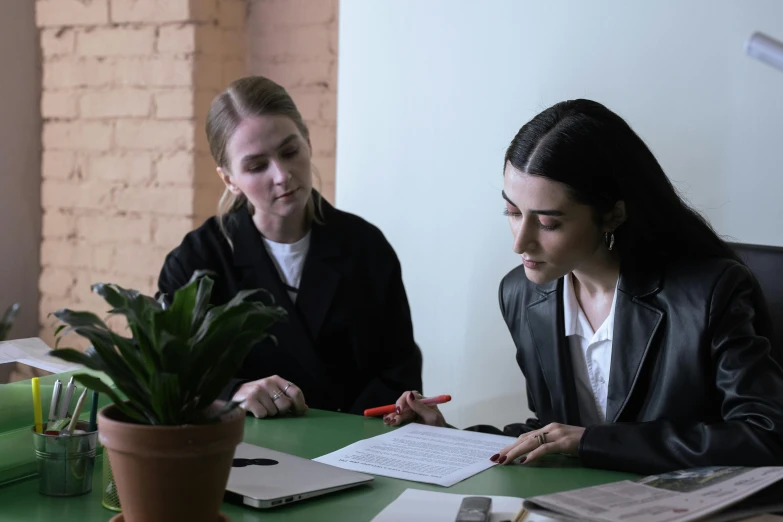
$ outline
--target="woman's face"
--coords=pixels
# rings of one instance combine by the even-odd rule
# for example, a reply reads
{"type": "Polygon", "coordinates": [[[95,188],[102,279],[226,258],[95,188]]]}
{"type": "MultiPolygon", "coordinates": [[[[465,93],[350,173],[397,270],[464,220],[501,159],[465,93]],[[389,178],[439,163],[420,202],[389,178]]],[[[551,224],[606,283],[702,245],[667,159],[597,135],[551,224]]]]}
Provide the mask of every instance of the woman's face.
{"type": "Polygon", "coordinates": [[[527,278],[537,284],[543,284],[557,279],[606,255],[606,248],[603,241],[603,230],[595,223],[591,207],[572,200],[566,185],[543,177],[526,174],[507,163],[504,174],[504,186],[503,193],[506,209],[513,236],[513,251],[521,256],[527,278]]]}
{"type": "Polygon", "coordinates": [[[230,167],[228,172],[222,169],[218,170],[226,186],[236,195],[244,194],[257,211],[270,217],[276,216],[283,218],[299,214],[304,210],[312,189],[311,148],[291,119],[284,116],[257,116],[244,119],[227,142],[226,151],[230,167]]]}

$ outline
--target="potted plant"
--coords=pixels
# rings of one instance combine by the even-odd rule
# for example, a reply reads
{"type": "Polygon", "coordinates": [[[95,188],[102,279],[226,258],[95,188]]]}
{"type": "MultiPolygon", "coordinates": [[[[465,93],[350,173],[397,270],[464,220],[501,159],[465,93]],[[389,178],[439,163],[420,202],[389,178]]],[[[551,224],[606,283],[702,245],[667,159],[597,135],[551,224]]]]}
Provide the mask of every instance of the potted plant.
{"type": "Polygon", "coordinates": [[[17,302],[8,308],[0,321],[0,341],[5,340],[12,327],[19,310],[20,306],[17,302]]]}
{"type": "Polygon", "coordinates": [[[259,291],[242,291],[226,304],[214,307],[209,304],[213,282],[206,272],[197,272],[187,285],[176,291],[170,304],[112,284],[95,284],[91,288],[113,308],[108,313],[125,316],[131,336],[125,337],[113,331],[96,314],[62,309],[53,314],[64,323],[57,329],[58,347],[64,333],[73,332],[89,340],[91,346],[84,352],[67,348],[56,348],[50,355],[105,373],[126,399],[122,398],[99,378],[85,374],[76,375],[75,380],[88,388],[108,395],[114,403],[100,410],[98,419],[99,439],[107,450],[125,522],[142,522],[170,520],[213,522],[217,520],[236,445],[242,440],[245,414],[235,402],[217,401],[221,392],[235,374],[253,345],[266,337],[271,326],[287,316],[282,308],[247,299],[259,291]]]}

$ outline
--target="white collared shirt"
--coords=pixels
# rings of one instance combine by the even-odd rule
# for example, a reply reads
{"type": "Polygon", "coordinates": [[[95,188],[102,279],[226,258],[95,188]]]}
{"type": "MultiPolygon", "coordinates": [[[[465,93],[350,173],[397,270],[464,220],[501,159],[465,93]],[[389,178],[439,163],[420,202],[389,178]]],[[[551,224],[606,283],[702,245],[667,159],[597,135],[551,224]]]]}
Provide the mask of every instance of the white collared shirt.
{"type": "Polygon", "coordinates": [[[568,274],[565,278],[563,289],[564,317],[565,335],[568,341],[574,373],[576,390],[580,415],[583,427],[606,422],[608,387],[611,364],[613,330],[616,302],[618,291],[616,287],[610,312],[603,324],[594,332],[584,312],[576,298],[572,274],[568,274]]]}

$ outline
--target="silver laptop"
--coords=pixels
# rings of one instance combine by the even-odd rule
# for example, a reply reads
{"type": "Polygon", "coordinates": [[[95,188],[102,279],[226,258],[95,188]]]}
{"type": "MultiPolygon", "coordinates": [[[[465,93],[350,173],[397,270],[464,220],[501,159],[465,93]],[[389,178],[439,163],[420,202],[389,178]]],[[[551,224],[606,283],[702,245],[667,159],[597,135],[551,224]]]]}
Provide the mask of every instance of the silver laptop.
{"type": "Polygon", "coordinates": [[[373,480],[372,476],[335,467],[288,454],[241,442],[237,448],[227,487],[227,499],[241,502],[246,505],[258,508],[268,508],[282,505],[367,483],[373,480]]]}

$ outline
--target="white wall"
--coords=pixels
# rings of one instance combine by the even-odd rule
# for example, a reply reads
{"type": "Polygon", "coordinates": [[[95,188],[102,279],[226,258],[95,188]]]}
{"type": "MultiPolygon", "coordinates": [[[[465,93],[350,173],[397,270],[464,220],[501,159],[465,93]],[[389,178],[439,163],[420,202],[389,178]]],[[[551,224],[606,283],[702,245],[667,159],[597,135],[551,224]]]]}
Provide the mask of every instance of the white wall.
{"type": "Polygon", "coordinates": [[[41,134],[40,99],[41,82],[38,31],[35,25],[35,2],[27,0],[0,0],[0,315],[14,302],[21,303],[21,311],[10,334],[11,339],[38,336],[38,280],[40,272],[39,253],[41,238],[40,167],[41,134]]]}
{"type": "Polygon", "coordinates": [[[515,350],[497,307],[497,286],[502,276],[519,262],[511,250],[511,236],[501,211],[502,161],[504,150],[519,127],[541,110],[563,99],[586,97],[600,101],[622,115],[648,143],[674,182],[720,231],[741,241],[783,245],[780,204],[783,188],[783,73],[745,56],[744,42],[755,29],[783,39],[783,2],[776,0],[659,0],[641,3],[618,0],[564,1],[342,0],[340,6],[337,183],[338,206],[363,216],[383,229],[400,257],[413,313],[415,335],[425,355],[424,384],[427,394],[452,393],[455,401],[444,408],[448,419],[461,427],[480,422],[498,425],[523,419],[527,411],[523,379],[514,359],[515,350]]]}

